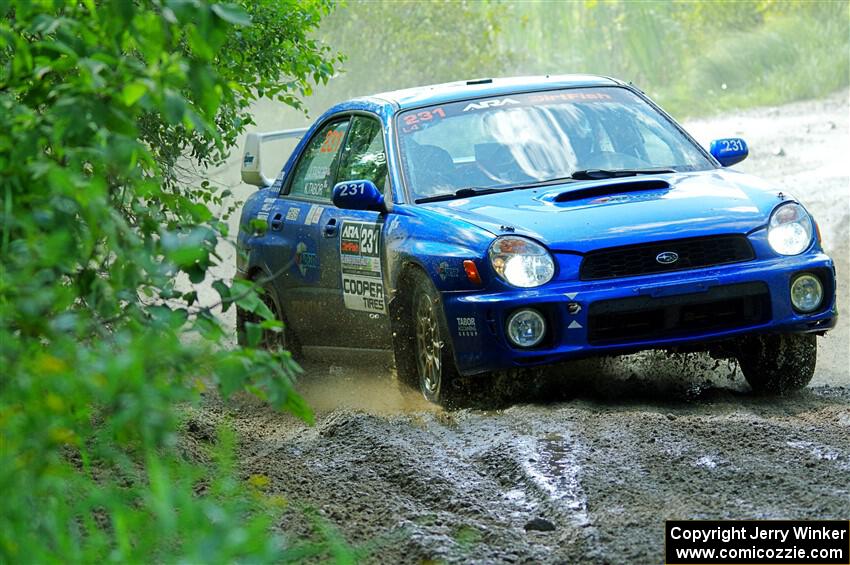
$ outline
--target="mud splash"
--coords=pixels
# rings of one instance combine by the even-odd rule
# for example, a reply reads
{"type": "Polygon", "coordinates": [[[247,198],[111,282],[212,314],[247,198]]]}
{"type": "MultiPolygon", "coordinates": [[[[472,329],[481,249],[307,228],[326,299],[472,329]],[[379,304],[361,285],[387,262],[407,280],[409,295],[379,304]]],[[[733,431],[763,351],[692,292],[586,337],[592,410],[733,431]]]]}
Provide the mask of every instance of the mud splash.
{"type": "Polygon", "coordinates": [[[410,412],[437,412],[439,408],[425,400],[419,392],[397,383],[392,365],[392,356],[388,353],[362,356],[353,363],[350,358],[334,357],[324,350],[307,349],[308,358],[301,364],[305,371],[298,384],[299,391],[314,411],[318,413],[326,413],[340,408],[363,411],[373,414],[385,415],[410,412]]]}

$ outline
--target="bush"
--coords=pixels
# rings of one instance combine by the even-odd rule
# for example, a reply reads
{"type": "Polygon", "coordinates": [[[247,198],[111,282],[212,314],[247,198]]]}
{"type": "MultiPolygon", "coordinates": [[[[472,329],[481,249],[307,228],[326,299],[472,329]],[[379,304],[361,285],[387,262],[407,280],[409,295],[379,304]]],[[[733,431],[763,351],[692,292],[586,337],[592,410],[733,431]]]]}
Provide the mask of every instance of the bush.
{"type": "Polygon", "coordinates": [[[241,486],[227,457],[233,442],[225,433],[212,469],[185,460],[175,446],[182,404],[198,403],[202,389],[214,385],[226,396],[245,389],[309,421],[312,414],[291,387],[297,368],[288,354],[251,349],[227,350],[220,345],[225,334],[212,310],[236,305],[263,316],[262,328],[281,329],[250,285],[210,279],[217,242],[228,234],[224,216],[215,211],[229,196],[187,171],[220,164],[251,119],[250,106],[260,96],[271,96],[297,108],[314,83],[325,83],[339,59],[309,37],[330,7],[329,0],[244,2],[240,5],[176,0],[47,0],[0,1],[0,207],[0,493],[0,562],[117,562],[271,560],[286,556],[282,540],[269,534],[270,519],[248,489],[241,486]],[[209,283],[220,292],[221,303],[199,305],[194,290],[180,290],[179,278],[209,283]]]}

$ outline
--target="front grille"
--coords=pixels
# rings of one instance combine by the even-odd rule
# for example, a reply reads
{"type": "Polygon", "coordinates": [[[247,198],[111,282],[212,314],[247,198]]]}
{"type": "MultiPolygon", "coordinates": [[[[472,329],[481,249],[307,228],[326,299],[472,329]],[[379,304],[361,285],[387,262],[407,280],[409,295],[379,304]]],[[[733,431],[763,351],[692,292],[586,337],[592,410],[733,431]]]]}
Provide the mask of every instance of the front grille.
{"type": "Polygon", "coordinates": [[[755,256],[747,237],[739,235],[729,235],[686,239],[605,249],[591,252],[586,255],[580,267],[580,280],[597,280],[683,270],[752,260],[755,256]],[[672,252],[678,254],[678,260],[671,264],[659,263],[656,258],[664,252],[672,252]]]}
{"type": "Polygon", "coordinates": [[[769,291],[766,284],[759,282],[714,287],[707,292],[659,298],[644,296],[596,302],[590,305],[588,316],[588,342],[595,345],[683,336],[738,328],[763,324],[771,319],[771,305],[769,291]]]}

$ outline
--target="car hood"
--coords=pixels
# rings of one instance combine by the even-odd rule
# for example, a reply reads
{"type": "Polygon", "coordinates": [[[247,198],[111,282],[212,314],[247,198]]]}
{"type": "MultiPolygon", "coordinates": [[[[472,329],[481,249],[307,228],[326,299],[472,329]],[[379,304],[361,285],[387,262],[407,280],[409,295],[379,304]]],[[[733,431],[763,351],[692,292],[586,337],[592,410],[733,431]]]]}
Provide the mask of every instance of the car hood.
{"type": "Polygon", "coordinates": [[[595,249],[651,241],[658,241],[719,234],[746,233],[765,225],[773,208],[784,198],[789,198],[774,187],[755,177],[732,171],[715,170],[566,183],[561,185],[511,191],[428,204],[453,218],[471,223],[495,234],[513,233],[534,238],[544,243],[552,250],[584,253],[595,249]]]}

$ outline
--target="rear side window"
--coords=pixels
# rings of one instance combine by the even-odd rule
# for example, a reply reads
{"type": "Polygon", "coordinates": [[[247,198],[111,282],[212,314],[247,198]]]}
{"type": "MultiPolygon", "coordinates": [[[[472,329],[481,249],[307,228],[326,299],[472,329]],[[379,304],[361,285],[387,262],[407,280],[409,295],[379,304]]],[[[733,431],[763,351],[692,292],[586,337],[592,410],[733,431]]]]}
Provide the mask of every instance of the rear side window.
{"type": "Polygon", "coordinates": [[[310,199],[330,201],[333,185],[334,174],[343,140],[349,125],[349,119],[332,122],[323,127],[311,140],[296,166],[288,195],[305,197],[310,199]]]}
{"type": "Polygon", "coordinates": [[[349,134],[342,155],[337,178],[339,182],[357,180],[370,180],[380,189],[384,189],[387,176],[387,164],[381,123],[376,119],[363,116],[355,116],[352,120],[349,134]]]}

